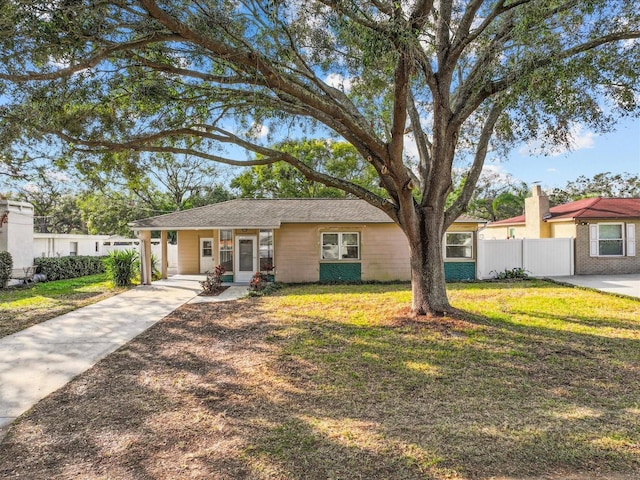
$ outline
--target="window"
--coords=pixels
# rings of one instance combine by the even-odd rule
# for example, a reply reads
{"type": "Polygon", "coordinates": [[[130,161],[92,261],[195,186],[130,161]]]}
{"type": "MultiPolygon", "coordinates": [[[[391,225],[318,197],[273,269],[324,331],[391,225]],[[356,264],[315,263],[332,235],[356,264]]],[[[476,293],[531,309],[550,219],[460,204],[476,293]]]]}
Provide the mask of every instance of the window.
{"type": "Polygon", "coordinates": [[[613,255],[621,256],[624,254],[623,235],[623,224],[598,224],[598,252],[600,256],[613,255]]]}
{"type": "Polygon", "coordinates": [[[95,251],[96,253],[99,252],[99,242],[95,242],[95,251]]]}
{"type": "Polygon", "coordinates": [[[273,230],[260,230],[259,235],[259,243],[260,271],[267,271],[272,270],[274,265],[273,256],[273,230]]]}
{"type": "Polygon", "coordinates": [[[451,259],[454,258],[473,258],[473,232],[445,233],[445,258],[451,259]]]}
{"type": "Polygon", "coordinates": [[[601,223],[590,225],[590,237],[591,245],[590,252],[591,256],[624,256],[624,224],[620,223],[601,223]]]}
{"type": "Polygon", "coordinates": [[[219,252],[220,250],[219,261],[220,265],[225,268],[226,271],[229,272],[233,271],[233,237],[232,230],[220,230],[219,235],[219,252]]]}
{"type": "Polygon", "coordinates": [[[69,249],[69,255],[72,256],[77,256],[78,254],[78,242],[70,242],[69,249]]]}
{"type": "Polygon", "coordinates": [[[322,233],[322,247],[321,258],[324,260],[344,260],[359,259],[359,233],[351,232],[346,233],[322,233]]]}
{"type": "Polygon", "coordinates": [[[213,255],[213,244],[212,240],[202,240],[202,249],[201,256],[204,257],[212,257],[213,255]]]}

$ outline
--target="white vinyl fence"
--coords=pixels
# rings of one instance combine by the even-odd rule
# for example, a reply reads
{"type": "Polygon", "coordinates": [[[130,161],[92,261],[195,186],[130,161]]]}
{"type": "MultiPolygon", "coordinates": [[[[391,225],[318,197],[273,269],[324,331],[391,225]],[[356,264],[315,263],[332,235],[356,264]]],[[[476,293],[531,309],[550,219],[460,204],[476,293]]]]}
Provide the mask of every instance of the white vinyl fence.
{"type": "Polygon", "coordinates": [[[557,238],[555,239],[520,239],[498,240],[478,240],[477,278],[482,279],[487,279],[495,277],[497,273],[516,268],[523,268],[530,276],[543,277],[574,275],[574,238],[557,238]]]}

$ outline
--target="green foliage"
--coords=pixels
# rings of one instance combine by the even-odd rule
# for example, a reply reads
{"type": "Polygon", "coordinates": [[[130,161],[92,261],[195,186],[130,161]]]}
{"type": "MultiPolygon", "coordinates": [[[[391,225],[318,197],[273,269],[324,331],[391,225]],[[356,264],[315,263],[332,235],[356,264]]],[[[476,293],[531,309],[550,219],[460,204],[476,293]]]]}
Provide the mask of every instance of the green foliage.
{"type": "Polygon", "coordinates": [[[151,255],[151,262],[152,280],[155,281],[161,279],[160,260],[153,252],[151,255]]]}
{"type": "Polygon", "coordinates": [[[494,274],[494,279],[499,280],[524,280],[529,278],[528,272],[524,269],[520,267],[516,267],[512,269],[506,269],[501,272],[495,271],[489,272],[494,274]]]}
{"type": "Polygon", "coordinates": [[[82,195],[78,202],[82,218],[85,223],[90,234],[97,234],[120,235],[131,238],[133,233],[128,226],[129,222],[155,214],[145,207],[142,201],[126,191],[107,190],[102,192],[88,192],[82,195]]]}
{"type": "Polygon", "coordinates": [[[0,288],[4,288],[7,286],[8,282],[11,277],[13,266],[13,261],[12,257],[10,253],[6,251],[2,251],[0,254],[0,288]]]}
{"type": "Polygon", "coordinates": [[[107,275],[114,285],[120,287],[131,285],[133,279],[138,275],[139,265],[139,256],[137,251],[133,250],[113,250],[108,256],[104,258],[104,265],[107,275]]]}
{"type": "Polygon", "coordinates": [[[46,275],[48,281],[68,279],[103,273],[104,272],[103,257],[87,256],[66,256],[64,257],[39,257],[34,259],[34,263],[37,273],[41,273],[46,275]]]}
{"type": "Polygon", "coordinates": [[[592,178],[580,176],[574,181],[568,182],[566,186],[562,188],[554,188],[549,196],[551,205],[558,205],[588,197],[625,198],[636,198],[640,197],[640,175],[628,173],[614,174],[607,172],[595,174],[592,178]]]}
{"type": "Polygon", "coordinates": [[[286,285],[280,282],[275,282],[269,281],[264,277],[262,277],[254,283],[253,278],[248,295],[250,297],[258,297],[271,295],[281,289],[286,285]]]}
{"type": "MultiPolygon", "coordinates": [[[[298,142],[286,141],[273,147],[279,150],[288,153],[314,169],[335,177],[350,181],[382,196],[384,191],[377,186],[378,178],[374,168],[364,160],[353,146],[345,142],[337,142],[307,139],[298,142]]],[[[279,162],[272,164],[255,166],[232,179],[230,187],[240,189],[240,197],[261,198],[341,198],[347,196],[343,190],[325,186],[321,183],[308,180],[298,169],[285,162],[279,162]]]]}

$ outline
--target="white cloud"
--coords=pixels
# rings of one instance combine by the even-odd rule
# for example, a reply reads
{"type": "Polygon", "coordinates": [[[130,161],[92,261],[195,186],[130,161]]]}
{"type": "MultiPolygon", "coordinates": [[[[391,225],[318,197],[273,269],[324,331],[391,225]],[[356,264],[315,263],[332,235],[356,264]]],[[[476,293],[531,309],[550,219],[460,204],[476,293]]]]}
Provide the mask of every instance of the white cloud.
{"type": "Polygon", "coordinates": [[[563,145],[545,146],[545,139],[536,139],[522,146],[517,152],[523,156],[538,155],[546,153],[554,157],[560,156],[569,152],[585,149],[590,149],[594,147],[597,134],[591,131],[586,130],[581,124],[573,124],[569,130],[569,146],[563,145]]]}
{"type": "Polygon", "coordinates": [[[267,137],[270,132],[269,128],[266,125],[258,123],[254,123],[251,127],[247,133],[247,136],[253,139],[261,139],[267,137]]]}
{"type": "Polygon", "coordinates": [[[325,82],[332,87],[339,89],[346,93],[350,91],[353,84],[353,79],[348,77],[344,77],[343,75],[336,73],[331,73],[326,77],[325,82]]]}
{"type": "Polygon", "coordinates": [[[554,173],[558,171],[556,168],[549,168],[545,171],[552,173],[554,173]]]}

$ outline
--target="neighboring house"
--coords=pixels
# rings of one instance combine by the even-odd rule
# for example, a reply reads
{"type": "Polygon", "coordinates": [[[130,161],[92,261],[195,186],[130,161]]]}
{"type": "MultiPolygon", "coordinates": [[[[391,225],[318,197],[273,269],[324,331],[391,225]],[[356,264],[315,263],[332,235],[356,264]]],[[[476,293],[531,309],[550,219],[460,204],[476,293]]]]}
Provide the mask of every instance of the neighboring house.
{"type": "Polygon", "coordinates": [[[18,278],[24,275],[27,269],[33,265],[33,249],[32,238],[34,225],[33,218],[34,209],[33,205],[23,202],[4,200],[0,200],[0,251],[7,251],[11,254],[13,261],[13,268],[12,277],[18,278]]]}
{"type": "MultiPolygon", "coordinates": [[[[165,246],[168,231],[177,231],[178,257],[177,273],[182,274],[197,274],[205,272],[220,264],[226,268],[225,281],[248,282],[257,270],[266,271],[271,264],[277,267],[274,272],[276,280],[284,282],[379,281],[407,280],[411,279],[408,242],[403,232],[386,214],[362,200],[352,199],[237,199],[225,202],[140,220],[130,223],[131,228],[147,243],[151,237],[151,231],[160,231],[165,246]]],[[[447,280],[475,279],[476,233],[485,220],[462,216],[448,230],[444,238],[443,255],[447,280]]]]}
{"type": "Polygon", "coordinates": [[[539,186],[534,186],[532,197],[525,199],[525,214],[488,224],[481,234],[484,239],[506,239],[571,238],[575,238],[575,274],[617,274],[640,273],[640,258],[637,254],[640,244],[640,240],[636,232],[640,230],[640,198],[588,198],[549,208],[549,199],[541,190],[539,186]]]}
{"type": "Polygon", "coordinates": [[[52,233],[33,233],[33,252],[35,257],[42,257],[81,256],[101,256],[105,254],[103,251],[103,243],[110,237],[106,235],[65,234],[52,233]]]}

